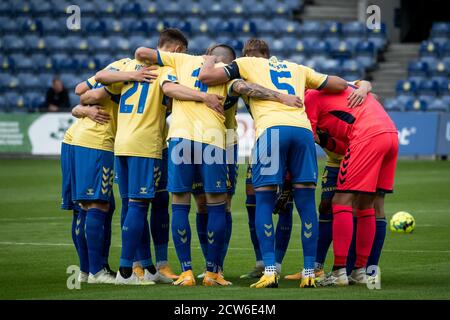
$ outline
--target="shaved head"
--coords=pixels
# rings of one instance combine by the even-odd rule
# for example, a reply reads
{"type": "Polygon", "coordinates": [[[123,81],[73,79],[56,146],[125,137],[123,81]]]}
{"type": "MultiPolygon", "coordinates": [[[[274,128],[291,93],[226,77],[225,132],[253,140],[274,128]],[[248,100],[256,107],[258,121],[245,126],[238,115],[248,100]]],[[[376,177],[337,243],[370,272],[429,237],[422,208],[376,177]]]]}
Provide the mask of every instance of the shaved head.
{"type": "Polygon", "coordinates": [[[231,47],[227,45],[223,44],[212,45],[207,51],[206,54],[216,56],[220,62],[227,64],[231,63],[232,61],[236,59],[236,55],[234,49],[231,47]]]}

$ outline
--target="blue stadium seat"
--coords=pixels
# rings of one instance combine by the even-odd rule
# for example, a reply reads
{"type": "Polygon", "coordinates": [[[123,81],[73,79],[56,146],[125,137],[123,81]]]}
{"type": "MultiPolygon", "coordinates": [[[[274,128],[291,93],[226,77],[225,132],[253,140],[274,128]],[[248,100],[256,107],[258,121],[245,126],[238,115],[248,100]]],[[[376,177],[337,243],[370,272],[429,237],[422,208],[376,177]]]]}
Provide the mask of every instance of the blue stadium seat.
{"type": "Polygon", "coordinates": [[[10,80],[11,75],[7,73],[0,73],[0,92],[4,92],[8,90],[9,86],[10,80]]]}
{"type": "Polygon", "coordinates": [[[196,36],[190,40],[189,48],[189,52],[195,54],[203,54],[208,47],[214,43],[214,41],[210,38],[206,36],[196,36]]]}
{"type": "Polygon", "coordinates": [[[116,2],[110,1],[106,1],[108,2],[103,2],[98,6],[96,14],[99,18],[106,18],[114,16],[120,16],[121,5],[123,2],[118,1],[120,2],[114,1],[116,2]]]}
{"type": "Polygon", "coordinates": [[[441,47],[441,55],[443,58],[450,57],[450,41],[448,41],[443,45],[441,47]]]}
{"type": "Polygon", "coordinates": [[[136,35],[129,37],[129,41],[131,52],[135,53],[134,52],[138,47],[143,46],[151,46],[150,39],[147,37],[136,35]]]}
{"type": "Polygon", "coordinates": [[[6,35],[15,33],[19,33],[21,30],[16,20],[9,17],[0,17],[0,23],[2,27],[0,30],[0,34],[6,35]]]}
{"type": "Polygon", "coordinates": [[[440,46],[436,43],[432,41],[423,41],[420,46],[419,52],[421,57],[428,57],[426,56],[438,57],[440,54],[440,46]]]}
{"type": "Polygon", "coordinates": [[[111,46],[110,41],[108,37],[90,36],[88,40],[89,51],[93,53],[102,52],[107,52],[111,50],[111,46]]]}
{"type": "Polygon", "coordinates": [[[441,82],[439,86],[439,95],[442,96],[449,96],[450,98],[450,80],[448,79],[446,80],[441,82]]]}
{"type": "Polygon", "coordinates": [[[415,99],[408,101],[406,104],[405,111],[426,111],[428,106],[427,102],[425,100],[421,99],[415,99]]]}
{"type": "Polygon", "coordinates": [[[224,35],[222,34],[230,35],[235,33],[235,28],[233,23],[229,21],[224,20],[220,20],[213,24],[213,30],[212,28],[213,34],[215,34],[224,35]]]}
{"type": "Polygon", "coordinates": [[[19,94],[14,92],[8,92],[4,95],[7,103],[10,107],[10,110],[15,112],[22,111],[26,111],[25,108],[25,101],[22,95],[19,94]]]}
{"type": "Polygon", "coordinates": [[[11,9],[14,13],[14,15],[29,15],[32,13],[33,7],[32,3],[28,2],[30,1],[19,0],[17,1],[12,1],[10,5],[11,5],[11,9]]]}
{"type": "Polygon", "coordinates": [[[20,37],[15,35],[8,35],[4,37],[3,38],[2,44],[5,51],[6,52],[18,52],[22,51],[25,46],[24,40],[20,37]]]}
{"type": "Polygon", "coordinates": [[[43,30],[42,34],[47,36],[51,34],[59,34],[67,31],[66,26],[66,21],[61,19],[56,19],[53,17],[43,17],[42,20],[43,30]]]}
{"type": "Polygon", "coordinates": [[[106,66],[112,62],[112,61],[111,57],[107,54],[99,54],[95,55],[94,59],[96,62],[96,69],[99,70],[105,68],[106,66]]]}
{"type": "Polygon", "coordinates": [[[97,67],[96,62],[94,58],[90,56],[84,56],[86,57],[82,57],[78,58],[79,70],[81,70],[85,72],[90,70],[91,71],[93,72],[97,70],[97,67]]]}
{"type": "Polygon", "coordinates": [[[22,71],[27,70],[29,71],[33,69],[33,62],[29,57],[24,54],[22,54],[18,53],[20,54],[15,54],[11,55],[11,57],[15,62],[15,69],[19,70],[17,71],[22,71]]]}
{"type": "Polygon", "coordinates": [[[353,37],[357,36],[358,37],[362,37],[366,35],[366,27],[363,23],[356,21],[351,21],[353,22],[348,22],[343,24],[342,27],[342,35],[345,37],[353,37]]]}
{"type": "Polygon", "coordinates": [[[306,60],[306,56],[301,54],[296,54],[289,56],[287,60],[288,60],[295,63],[303,65],[304,64],[306,60]]]}
{"type": "Polygon", "coordinates": [[[428,111],[441,111],[445,112],[449,111],[449,108],[445,101],[441,99],[434,99],[428,106],[428,111]]]}
{"type": "Polygon", "coordinates": [[[303,33],[304,34],[309,36],[322,37],[322,36],[324,33],[324,27],[321,22],[315,21],[305,21],[302,25],[301,29],[303,33]]]}
{"type": "Polygon", "coordinates": [[[171,19],[167,19],[167,21],[169,25],[171,28],[175,28],[180,30],[185,34],[191,34],[192,30],[192,27],[190,22],[185,20],[181,20],[177,18],[173,18],[171,19]]]}
{"type": "Polygon", "coordinates": [[[428,65],[428,70],[429,76],[438,77],[445,77],[450,76],[450,61],[440,61],[435,64],[428,65]]]}
{"type": "Polygon", "coordinates": [[[386,111],[403,111],[404,109],[404,105],[400,104],[397,99],[398,98],[388,98],[384,101],[383,105],[386,111]]]}
{"type": "Polygon", "coordinates": [[[12,8],[11,7],[10,3],[7,1],[3,1],[1,2],[0,3],[0,15],[3,16],[13,16],[14,14],[14,12],[12,8]]]}
{"type": "Polygon", "coordinates": [[[50,87],[52,83],[53,75],[49,73],[43,73],[39,75],[38,75],[41,91],[44,93],[50,87]]]}
{"type": "Polygon", "coordinates": [[[52,52],[59,51],[59,52],[64,51],[68,48],[67,47],[68,42],[66,38],[63,38],[59,36],[51,35],[53,36],[48,36],[44,38],[46,47],[46,50],[52,53],[52,52]]]}
{"type": "Polygon", "coordinates": [[[71,91],[76,87],[76,85],[86,79],[80,79],[78,75],[77,74],[69,73],[65,73],[61,75],[61,79],[63,82],[65,87],[71,91]]]}
{"type": "Polygon", "coordinates": [[[284,32],[288,34],[293,35],[301,36],[301,24],[295,21],[285,21],[284,28],[284,32]]]}
{"type": "Polygon", "coordinates": [[[0,65],[2,72],[11,72],[15,70],[15,66],[16,66],[14,58],[10,56],[2,56],[4,55],[0,56],[0,61],[1,65],[0,65]]]}
{"type": "Polygon", "coordinates": [[[348,59],[353,56],[354,49],[353,45],[350,43],[344,40],[334,43],[330,43],[330,49],[332,57],[342,59],[348,59]]]}
{"type": "Polygon", "coordinates": [[[324,59],[320,64],[320,66],[319,71],[326,74],[336,75],[337,74],[341,74],[343,71],[339,61],[334,59],[324,59]]]}
{"type": "Polygon", "coordinates": [[[439,85],[437,82],[426,80],[427,81],[422,81],[419,85],[417,93],[422,96],[430,96],[434,97],[438,95],[439,91],[439,85]]]}
{"type": "Polygon", "coordinates": [[[338,37],[341,35],[342,31],[342,23],[337,21],[328,21],[324,23],[324,35],[327,37],[338,37]]]}
{"type": "MultiPolygon", "coordinates": [[[[126,2],[122,4],[120,12],[121,16],[128,16],[141,17],[142,15],[142,9],[140,3],[129,1],[126,2]]],[[[167,2],[166,5],[168,5],[167,2]]]]}
{"type": "Polygon", "coordinates": [[[37,19],[33,19],[29,18],[30,19],[26,19],[24,23],[22,25],[22,32],[26,34],[33,33],[41,34],[42,36],[43,30],[43,26],[42,21],[41,21],[37,19]]]}
{"type": "Polygon", "coordinates": [[[367,39],[374,44],[378,51],[382,50],[386,47],[387,43],[387,39],[386,26],[383,22],[381,25],[379,29],[367,29],[367,39]]]}
{"type": "Polygon", "coordinates": [[[364,77],[364,71],[363,67],[359,64],[357,60],[351,59],[347,59],[342,61],[341,67],[341,71],[344,78],[345,79],[349,81],[352,81],[365,78],[364,77]]]}
{"type": "Polygon", "coordinates": [[[308,54],[313,55],[313,57],[324,56],[328,56],[329,51],[330,53],[331,48],[328,42],[320,40],[312,42],[310,39],[308,42],[307,40],[308,45],[307,46],[307,50],[308,54]]]}
{"type": "Polygon", "coordinates": [[[31,70],[27,70],[29,71],[24,73],[18,73],[17,76],[18,79],[21,84],[26,84],[26,87],[29,88],[36,89],[41,87],[41,85],[38,78],[35,74],[29,72],[31,70]]]}
{"type": "Polygon", "coordinates": [[[432,37],[450,37],[450,24],[447,22],[434,22],[432,26],[431,33],[432,37]]]}
{"type": "Polygon", "coordinates": [[[29,104],[28,107],[28,111],[31,112],[36,112],[44,106],[45,100],[44,93],[31,93],[27,98],[29,104]]]}
{"type": "Polygon", "coordinates": [[[447,96],[442,96],[441,99],[444,104],[448,109],[449,112],[450,110],[450,95],[445,95],[447,96]]]}
{"type": "Polygon", "coordinates": [[[103,20],[105,24],[105,30],[106,34],[110,35],[114,33],[119,33],[123,32],[123,28],[124,28],[123,24],[122,19],[117,19],[113,17],[107,17],[103,19],[103,20]]]}
{"type": "Polygon", "coordinates": [[[240,19],[239,18],[239,20],[240,21],[236,22],[235,21],[236,31],[239,35],[243,35],[256,36],[258,32],[258,31],[257,27],[254,21],[248,21],[240,19]]]}
{"type": "Polygon", "coordinates": [[[83,14],[83,15],[88,16],[95,16],[98,12],[99,7],[103,6],[101,5],[96,5],[98,4],[94,1],[85,1],[81,4],[79,4],[80,7],[83,14]]]}
{"type": "Polygon", "coordinates": [[[427,76],[428,68],[427,64],[422,61],[411,61],[408,65],[408,73],[409,77],[418,76],[425,77],[427,76]]]}
{"type": "Polygon", "coordinates": [[[192,1],[185,4],[184,5],[185,9],[186,7],[186,15],[188,15],[191,17],[197,16],[197,17],[201,16],[205,14],[205,9],[198,3],[192,1]]]}
{"type": "Polygon", "coordinates": [[[103,20],[97,19],[92,19],[94,20],[90,20],[86,25],[86,31],[90,34],[97,34],[106,32],[106,24],[103,20]]]}
{"type": "Polygon", "coordinates": [[[398,95],[404,95],[415,96],[417,92],[418,88],[418,84],[415,82],[408,80],[399,80],[396,85],[396,91],[398,95]]]}
{"type": "Polygon", "coordinates": [[[35,16],[47,16],[51,14],[53,8],[52,7],[52,3],[49,1],[39,1],[38,5],[32,7],[32,14],[35,16]]]}
{"type": "Polygon", "coordinates": [[[274,25],[273,21],[269,19],[269,20],[261,18],[256,18],[252,20],[255,22],[259,32],[264,35],[273,32],[274,28],[275,28],[274,25]]]}

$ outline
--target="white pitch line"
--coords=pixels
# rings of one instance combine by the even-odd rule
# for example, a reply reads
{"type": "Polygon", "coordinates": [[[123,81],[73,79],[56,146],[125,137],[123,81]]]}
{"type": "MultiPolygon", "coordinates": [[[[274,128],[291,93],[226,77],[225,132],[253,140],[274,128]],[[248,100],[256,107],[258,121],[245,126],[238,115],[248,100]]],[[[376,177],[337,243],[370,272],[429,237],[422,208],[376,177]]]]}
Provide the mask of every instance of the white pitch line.
{"type": "MultiPolygon", "coordinates": [[[[73,246],[73,243],[50,243],[28,242],[0,242],[0,245],[12,245],[23,246],[27,245],[32,246],[73,246]]],[[[383,252],[412,253],[450,253],[450,250],[401,250],[383,249],[383,252]]],[[[252,251],[254,248],[248,248],[230,247],[229,250],[246,251],[252,251]]],[[[289,249],[286,251],[299,251],[299,249],[289,249]]],[[[112,247],[121,248],[121,245],[112,245],[112,247]]],[[[202,249],[199,247],[193,247],[193,249],[202,249]]],[[[173,245],[168,247],[171,249],[174,249],[173,245]]]]}

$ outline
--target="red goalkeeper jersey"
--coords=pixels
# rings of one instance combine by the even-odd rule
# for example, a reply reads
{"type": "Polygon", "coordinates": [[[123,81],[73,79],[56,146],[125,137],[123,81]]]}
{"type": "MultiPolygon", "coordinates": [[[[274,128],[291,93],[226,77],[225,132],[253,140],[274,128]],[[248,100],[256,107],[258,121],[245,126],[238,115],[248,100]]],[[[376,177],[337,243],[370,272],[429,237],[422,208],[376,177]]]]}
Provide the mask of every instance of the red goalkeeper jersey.
{"type": "MultiPolygon", "coordinates": [[[[313,132],[316,133],[318,129],[328,132],[330,136],[346,145],[350,142],[355,143],[363,141],[381,133],[392,132],[397,132],[396,126],[385,111],[382,105],[377,101],[373,95],[369,94],[361,106],[352,109],[348,107],[348,97],[355,88],[349,87],[344,91],[337,94],[332,94],[315,90],[308,90],[305,97],[305,106],[307,115],[311,123],[313,132]]],[[[340,153],[344,151],[338,147],[335,152],[340,153]]]]}

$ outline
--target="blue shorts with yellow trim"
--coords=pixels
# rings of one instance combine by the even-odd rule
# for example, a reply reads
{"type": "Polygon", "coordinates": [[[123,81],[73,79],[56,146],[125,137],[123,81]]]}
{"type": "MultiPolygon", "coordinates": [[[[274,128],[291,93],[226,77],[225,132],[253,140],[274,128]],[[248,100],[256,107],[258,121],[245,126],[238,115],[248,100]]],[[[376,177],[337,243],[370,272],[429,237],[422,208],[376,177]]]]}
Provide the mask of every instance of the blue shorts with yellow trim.
{"type": "MultiPolygon", "coordinates": [[[[238,157],[238,145],[236,144],[231,146],[227,147],[227,155],[226,153],[227,161],[227,193],[232,196],[235,194],[236,187],[238,174],[238,169],[239,167],[237,163],[238,157]]],[[[196,173],[194,177],[194,182],[192,188],[192,193],[195,195],[202,194],[205,192],[203,186],[203,182],[199,173],[196,173]]]]}
{"type": "Polygon", "coordinates": [[[115,155],[114,160],[114,174],[115,172],[114,179],[114,183],[117,184],[119,183],[119,176],[120,172],[119,168],[118,159],[115,155]]]}
{"type": "Polygon", "coordinates": [[[156,183],[160,170],[161,160],[159,159],[133,156],[117,156],[117,168],[119,172],[118,178],[119,190],[122,198],[139,199],[154,199],[156,188],[156,183]]]}
{"type": "Polygon", "coordinates": [[[207,193],[225,193],[228,191],[227,186],[227,165],[225,159],[225,150],[215,146],[180,138],[170,138],[169,143],[168,180],[168,191],[177,193],[192,192],[194,184],[199,181],[203,183],[203,190],[207,193]]]}
{"type": "Polygon", "coordinates": [[[264,131],[257,141],[252,156],[252,181],[255,188],[264,186],[275,185],[281,185],[284,181],[286,169],[290,172],[292,179],[292,183],[317,183],[317,163],[315,143],[312,132],[305,128],[290,126],[274,126],[264,131]]]}
{"type": "Polygon", "coordinates": [[[168,176],[168,148],[164,148],[162,152],[162,159],[160,163],[159,170],[156,181],[155,185],[156,187],[156,192],[165,191],[167,190],[168,176]]]}
{"type": "Polygon", "coordinates": [[[109,202],[112,195],[112,188],[114,176],[114,156],[113,152],[77,146],[73,146],[74,158],[74,178],[75,192],[74,201],[102,201],[109,202]]]}
{"type": "Polygon", "coordinates": [[[337,182],[339,171],[339,167],[335,167],[327,166],[324,168],[324,172],[322,178],[322,182],[321,184],[322,188],[321,199],[324,200],[331,200],[333,197],[335,193],[337,186],[337,182]]]}
{"type": "Polygon", "coordinates": [[[69,144],[63,142],[61,145],[61,156],[60,158],[62,174],[62,187],[61,191],[62,195],[61,209],[66,210],[73,210],[74,206],[72,198],[72,178],[73,172],[72,174],[73,152],[73,146],[69,144]]]}

